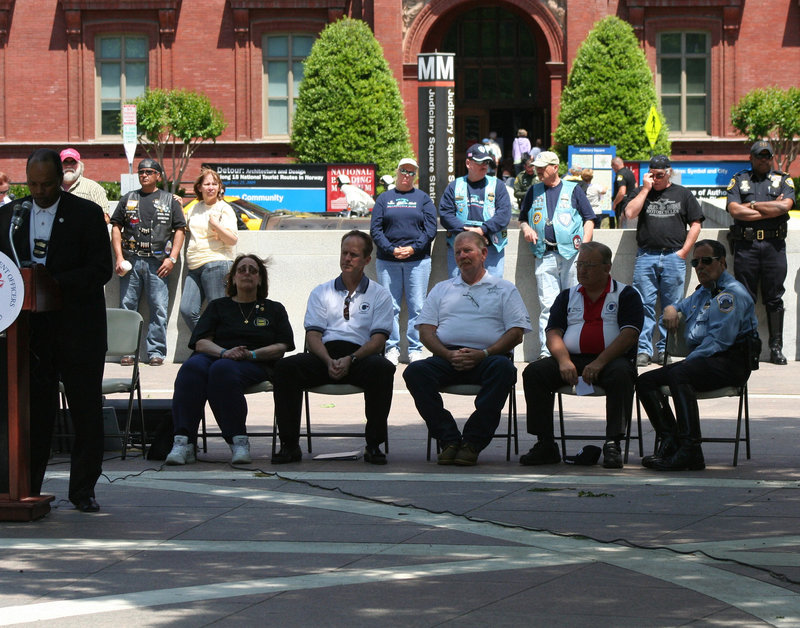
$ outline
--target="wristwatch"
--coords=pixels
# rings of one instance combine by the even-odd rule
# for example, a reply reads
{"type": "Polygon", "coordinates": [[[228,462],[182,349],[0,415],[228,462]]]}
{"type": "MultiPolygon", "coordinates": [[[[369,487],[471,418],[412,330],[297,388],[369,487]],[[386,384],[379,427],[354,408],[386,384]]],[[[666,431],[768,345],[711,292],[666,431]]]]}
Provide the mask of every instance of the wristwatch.
{"type": "Polygon", "coordinates": [[[351,366],[356,362],[357,358],[355,354],[350,354],[351,364],[351,366]]]}
{"type": "Polygon", "coordinates": [[[757,201],[751,200],[749,204],[751,209],[754,210],[755,210],[755,206],[756,202],[757,201]]]}
{"type": "Polygon", "coordinates": [[[168,259],[173,265],[177,264],[177,258],[172,257],[168,257],[168,259]]]}

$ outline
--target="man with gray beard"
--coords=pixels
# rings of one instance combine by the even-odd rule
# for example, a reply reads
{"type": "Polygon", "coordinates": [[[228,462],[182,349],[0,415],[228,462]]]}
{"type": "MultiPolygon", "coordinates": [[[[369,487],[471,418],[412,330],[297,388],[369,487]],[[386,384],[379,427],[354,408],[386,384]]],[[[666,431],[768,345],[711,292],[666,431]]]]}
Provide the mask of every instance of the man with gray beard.
{"type": "Polygon", "coordinates": [[[83,176],[84,166],[78,151],[73,148],[67,148],[60,153],[64,174],[62,188],[66,191],[97,204],[102,208],[106,224],[110,222],[108,199],[104,188],[96,182],[83,176]]]}

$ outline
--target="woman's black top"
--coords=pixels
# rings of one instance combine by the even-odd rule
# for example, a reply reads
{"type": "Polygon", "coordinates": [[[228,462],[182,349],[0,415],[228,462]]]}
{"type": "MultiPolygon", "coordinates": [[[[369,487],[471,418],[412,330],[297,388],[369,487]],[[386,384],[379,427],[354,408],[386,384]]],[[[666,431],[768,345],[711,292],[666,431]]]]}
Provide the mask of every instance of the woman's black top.
{"type": "Polygon", "coordinates": [[[204,338],[211,339],[223,348],[230,348],[243,345],[251,351],[271,344],[282,343],[287,345],[287,352],[295,349],[293,332],[284,305],[266,298],[247,303],[237,303],[228,296],[210,302],[198,321],[189,343],[189,348],[195,350],[197,341],[204,338]]]}

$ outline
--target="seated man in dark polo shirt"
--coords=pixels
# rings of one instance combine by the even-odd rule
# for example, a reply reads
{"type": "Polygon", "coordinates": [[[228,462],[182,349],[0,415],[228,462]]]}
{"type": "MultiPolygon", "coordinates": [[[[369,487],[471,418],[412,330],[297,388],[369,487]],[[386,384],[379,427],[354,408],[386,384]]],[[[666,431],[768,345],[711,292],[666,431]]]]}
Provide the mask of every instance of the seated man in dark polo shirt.
{"type": "Polygon", "coordinates": [[[547,345],[551,355],[528,365],[522,374],[527,407],[527,432],[538,437],[538,441],[529,452],[520,457],[520,463],[527,466],[559,463],[559,450],[554,438],[553,421],[554,392],[562,386],[577,384],[580,376],[588,384],[601,386],[606,392],[606,440],[603,450],[603,467],[610,468],[623,468],[620,444],[631,416],[636,373],[634,362],[636,347],[643,320],[643,310],[641,298],[636,290],[611,278],[612,251],[600,242],[586,242],[581,245],[576,264],[578,285],[561,292],[552,307],[546,331],[547,345]]]}

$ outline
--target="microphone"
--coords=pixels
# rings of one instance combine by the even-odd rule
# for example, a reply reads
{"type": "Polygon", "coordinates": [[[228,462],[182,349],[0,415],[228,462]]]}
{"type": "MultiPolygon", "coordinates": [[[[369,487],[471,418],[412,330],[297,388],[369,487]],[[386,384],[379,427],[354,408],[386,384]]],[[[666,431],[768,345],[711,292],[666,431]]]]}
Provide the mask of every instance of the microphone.
{"type": "Polygon", "coordinates": [[[10,246],[18,269],[22,267],[19,258],[14,241],[14,236],[23,223],[25,216],[29,214],[32,209],[32,204],[30,200],[26,200],[14,208],[11,221],[9,228],[9,236],[10,246]]]}

